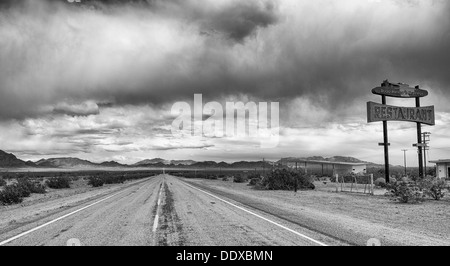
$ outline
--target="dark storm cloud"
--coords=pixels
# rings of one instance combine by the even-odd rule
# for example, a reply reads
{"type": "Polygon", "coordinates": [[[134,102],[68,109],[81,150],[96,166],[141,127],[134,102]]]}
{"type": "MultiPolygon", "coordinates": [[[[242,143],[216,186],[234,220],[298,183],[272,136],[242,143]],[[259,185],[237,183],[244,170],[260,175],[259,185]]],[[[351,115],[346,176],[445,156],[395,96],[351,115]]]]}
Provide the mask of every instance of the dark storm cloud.
{"type": "Polygon", "coordinates": [[[177,1],[150,1],[150,8],[137,8],[132,5],[116,5],[99,10],[53,7],[49,13],[49,7],[34,3],[18,10],[10,9],[1,11],[0,22],[0,118],[26,117],[40,112],[43,106],[54,106],[68,98],[80,103],[89,100],[100,102],[112,102],[119,105],[149,103],[157,105],[193,98],[193,93],[203,93],[205,100],[219,100],[223,97],[245,95],[272,101],[305,97],[333,112],[351,104],[353,100],[370,94],[370,89],[386,79],[431,87],[436,91],[445,91],[450,84],[448,72],[450,68],[450,10],[448,1],[390,1],[372,2],[349,0],[338,4],[330,0],[308,1],[177,1]]]}
{"type": "Polygon", "coordinates": [[[210,148],[215,146],[210,144],[191,145],[180,144],[178,145],[162,146],[158,146],[156,145],[146,149],[148,150],[165,151],[172,150],[191,149],[205,149],[210,148]]]}
{"type": "Polygon", "coordinates": [[[84,102],[80,104],[74,104],[63,102],[58,104],[54,107],[53,112],[59,114],[64,114],[72,116],[82,116],[95,115],[99,114],[99,107],[96,103],[91,101],[91,102],[87,101],[89,102],[84,102]]]}
{"type": "Polygon", "coordinates": [[[242,42],[247,37],[251,35],[260,27],[266,27],[277,22],[277,10],[274,1],[228,1],[228,4],[216,6],[213,1],[185,0],[156,0],[151,2],[151,7],[166,14],[184,18],[199,24],[201,28],[201,33],[208,35],[214,35],[218,33],[224,34],[226,37],[238,42],[242,42]]]}

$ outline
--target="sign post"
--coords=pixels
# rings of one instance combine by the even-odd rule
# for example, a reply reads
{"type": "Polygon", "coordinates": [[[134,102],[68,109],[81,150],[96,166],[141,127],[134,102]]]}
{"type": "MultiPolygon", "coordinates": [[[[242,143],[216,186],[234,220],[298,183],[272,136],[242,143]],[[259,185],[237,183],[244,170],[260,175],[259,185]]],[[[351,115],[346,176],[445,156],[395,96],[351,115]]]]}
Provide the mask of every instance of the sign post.
{"type": "Polygon", "coordinates": [[[375,122],[383,122],[383,136],[384,142],[379,144],[380,146],[384,146],[385,172],[385,178],[387,183],[389,183],[390,176],[389,163],[389,148],[387,122],[390,121],[400,121],[415,122],[417,125],[417,132],[418,144],[416,145],[418,149],[419,169],[419,176],[423,177],[424,173],[423,168],[423,157],[422,134],[422,124],[435,125],[435,117],[434,106],[422,107],[420,105],[420,98],[428,95],[428,91],[420,89],[419,86],[413,88],[406,84],[400,83],[394,84],[386,80],[381,85],[381,87],[374,88],[371,93],[382,96],[382,103],[380,104],[372,102],[367,102],[367,111],[368,123],[375,122]],[[386,102],[386,97],[405,98],[415,98],[416,103],[416,107],[407,107],[389,106],[386,102]]]}
{"type": "MultiPolygon", "coordinates": [[[[390,177],[389,158],[389,144],[388,137],[387,120],[384,120],[383,123],[383,131],[384,141],[383,145],[384,147],[384,151],[385,171],[385,179],[388,184],[390,181],[390,177]]],[[[382,95],[382,104],[385,105],[386,105],[386,96],[384,95],[382,95]]]]}
{"type": "MultiPolygon", "coordinates": [[[[417,131],[418,147],[417,145],[418,151],[418,155],[419,173],[419,177],[424,177],[423,165],[423,161],[422,146],[419,144],[422,144],[422,136],[421,123],[419,122],[417,122],[417,131]]],[[[419,108],[420,108],[420,97],[416,97],[416,107],[419,108]]]]}

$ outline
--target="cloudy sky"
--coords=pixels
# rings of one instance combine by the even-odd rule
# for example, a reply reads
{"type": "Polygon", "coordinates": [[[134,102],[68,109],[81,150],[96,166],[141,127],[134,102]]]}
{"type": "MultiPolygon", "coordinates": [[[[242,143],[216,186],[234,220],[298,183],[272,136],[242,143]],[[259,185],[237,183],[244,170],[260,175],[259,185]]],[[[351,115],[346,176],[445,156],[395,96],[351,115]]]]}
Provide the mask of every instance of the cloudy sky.
{"type": "MultiPolygon", "coordinates": [[[[377,144],[383,140],[381,123],[366,124],[366,101],[381,101],[370,91],[385,79],[420,86],[430,92],[430,96],[421,100],[423,105],[436,105],[436,127],[424,126],[424,130],[432,133],[429,159],[450,158],[450,74],[450,3],[446,0],[204,0],[91,1],[79,4],[61,0],[31,1],[3,1],[0,5],[0,149],[16,154],[21,159],[37,160],[43,158],[72,156],[99,162],[109,160],[131,163],[148,158],[211,160],[224,161],[272,159],[290,156],[350,156],[379,163],[383,163],[383,151],[377,144]],[[172,122],[171,107],[177,101],[193,101],[194,93],[202,93],[204,101],[280,102],[280,143],[276,148],[261,149],[258,138],[206,138],[173,136],[170,131],[172,122]]],[[[417,155],[411,144],[416,141],[415,123],[390,122],[391,163],[403,165],[403,149],[408,149],[408,163],[417,164],[417,155]]],[[[389,98],[387,104],[413,106],[414,100],[396,100],[389,98]]]]}

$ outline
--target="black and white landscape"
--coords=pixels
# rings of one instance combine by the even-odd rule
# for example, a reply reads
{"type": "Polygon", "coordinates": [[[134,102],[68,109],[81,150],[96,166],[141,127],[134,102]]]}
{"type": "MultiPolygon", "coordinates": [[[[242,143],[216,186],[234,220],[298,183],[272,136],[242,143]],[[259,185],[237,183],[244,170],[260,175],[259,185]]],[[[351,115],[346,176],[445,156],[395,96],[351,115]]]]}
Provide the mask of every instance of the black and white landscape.
{"type": "MultiPolygon", "coordinates": [[[[435,0],[245,0],[0,0],[0,245],[215,245],[273,246],[282,245],[450,245],[450,199],[446,177],[450,178],[450,160],[441,162],[445,174],[431,162],[450,158],[450,52],[450,2],[435,0]],[[429,94],[419,100],[422,107],[433,107],[434,126],[421,124],[421,131],[430,133],[424,159],[427,168],[421,177],[418,166],[416,123],[388,121],[390,181],[385,179],[382,123],[368,123],[367,102],[381,103],[381,97],[371,92],[382,83],[409,93],[420,88],[429,94]]],[[[416,107],[414,98],[388,98],[386,105],[416,107]]]]}

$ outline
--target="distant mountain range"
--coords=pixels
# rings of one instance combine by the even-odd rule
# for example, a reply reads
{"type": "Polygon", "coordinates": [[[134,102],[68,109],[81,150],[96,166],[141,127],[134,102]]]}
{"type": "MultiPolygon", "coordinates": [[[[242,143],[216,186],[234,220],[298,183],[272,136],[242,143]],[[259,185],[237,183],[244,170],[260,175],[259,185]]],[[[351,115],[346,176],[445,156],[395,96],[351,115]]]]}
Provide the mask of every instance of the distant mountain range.
{"type": "Polygon", "coordinates": [[[15,168],[28,167],[32,167],[36,165],[33,162],[29,161],[26,162],[19,159],[14,155],[12,154],[7,153],[1,150],[0,151],[0,167],[5,168],[15,168]]]}
{"type": "Polygon", "coordinates": [[[288,161],[293,162],[297,160],[319,161],[332,162],[357,163],[362,163],[366,164],[370,167],[384,167],[384,165],[374,163],[365,161],[352,157],[339,156],[335,156],[327,158],[320,156],[313,156],[311,157],[293,157],[283,158],[276,163],[280,163],[288,161]]]}
{"type": "Polygon", "coordinates": [[[328,158],[327,158],[320,156],[315,156],[311,157],[293,157],[283,158],[279,161],[277,162],[286,161],[306,160],[315,161],[320,161],[335,162],[339,162],[358,163],[368,163],[370,162],[366,162],[353,157],[335,156],[328,158]]]}
{"type": "Polygon", "coordinates": [[[0,150],[0,168],[25,168],[29,167],[42,168],[78,168],[82,169],[89,168],[118,167],[126,167],[130,168],[137,167],[150,167],[155,168],[172,167],[195,168],[234,168],[247,169],[262,168],[264,167],[269,168],[276,164],[287,161],[304,160],[327,161],[338,162],[366,163],[370,166],[376,167],[381,166],[373,163],[367,162],[351,157],[336,156],[328,158],[325,158],[320,156],[297,158],[291,157],[282,159],[276,162],[262,161],[255,161],[251,162],[247,161],[241,161],[232,163],[209,161],[198,162],[191,160],[167,160],[160,158],[149,159],[140,161],[132,165],[122,164],[115,161],[108,161],[100,163],[95,163],[90,161],[77,158],[73,158],[69,157],[42,159],[35,162],[29,161],[24,161],[19,159],[14,155],[0,150]]]}
{"type": "Polygon", "coordinates": [[[61,168],[68,167],[91,167],[95,165],[95,164],[89,161],[76,158],[52,158],[48,159],[42,159],[34,163],[38,166],[41,167],[47,167],[51,168],[56,167],[63,167],[61,168]]]}
{"type": "Polygon", "coordinates": [[[153,159],[149,159],[137,162],[138,163],[133,164],[133,166],[145,166],[159,164],[169,165],[173,165],[182,166],[180,165],[187,166],[192,165],[196,163],[195,161],[191,160],[167,160],[159,158],[155,158],[153,159]]]}

